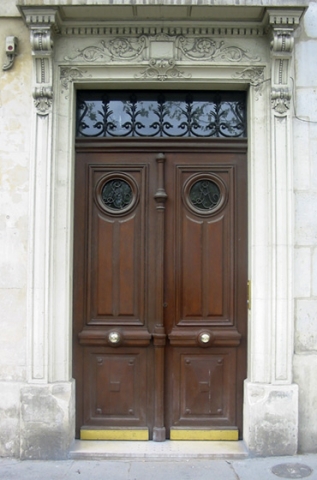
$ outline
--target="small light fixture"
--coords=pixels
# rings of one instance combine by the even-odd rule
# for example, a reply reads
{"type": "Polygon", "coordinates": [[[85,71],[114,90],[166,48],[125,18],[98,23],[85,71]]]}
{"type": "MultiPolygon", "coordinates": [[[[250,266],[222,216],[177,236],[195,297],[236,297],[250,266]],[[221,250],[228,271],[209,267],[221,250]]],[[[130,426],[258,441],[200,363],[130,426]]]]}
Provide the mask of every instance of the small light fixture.
{"type": "Polygon", "coordinates": [[[14,36],[9,36],[7,37],[6,38],[6,46],[5,50],[7,57],[8,61],[9,62],[3,65],[3,70],[7,70],[11,69],[14,63],[15,57],[17,56],[18,38],[14,36]]]}

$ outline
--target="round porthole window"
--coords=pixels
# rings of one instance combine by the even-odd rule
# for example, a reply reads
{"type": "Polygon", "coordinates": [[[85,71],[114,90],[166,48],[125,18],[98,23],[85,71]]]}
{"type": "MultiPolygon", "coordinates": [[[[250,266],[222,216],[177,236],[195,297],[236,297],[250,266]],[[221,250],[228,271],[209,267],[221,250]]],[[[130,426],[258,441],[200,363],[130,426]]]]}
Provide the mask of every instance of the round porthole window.
{"type": "Polygon", "coordinates": [[[133,198],[133,194],[131,186],[124,180],[117,178],[115,178],[106,182],[102,189],[101,196],[102,200],[106,207],[115,210],[123,210],[131,204],[133,198]]]}
{"type": "Polygon", "coordinates": [[[122,215],[131,211],[137,204],[139,197],[139,191],[135,179],[127,174],[112,172],[102,177],[97,184],[96,189],[96,198],[98,206],[109,214],[114,215],[122,215]]]}
{"type": "Polygon", "coordinates": [[[202,179],[195,182],[190,189],[189,194],[189,199],[192,205],[196,208],[200,210],[210,210],[214,208],[219,204],[221,196],[220,195],[220,190],[217,184],[213,181],[206,179],[202,179]]]}
{"type": "Polygon", "coordinates": [[[187,208],[194,213],[201,215],[211,215],[217,212],[226,204],[228,195],[226,186],[223,180],[218,175],[207,173],[200,173],[192,176],[185,182],[183,192],[183,200],[187,208]]]}

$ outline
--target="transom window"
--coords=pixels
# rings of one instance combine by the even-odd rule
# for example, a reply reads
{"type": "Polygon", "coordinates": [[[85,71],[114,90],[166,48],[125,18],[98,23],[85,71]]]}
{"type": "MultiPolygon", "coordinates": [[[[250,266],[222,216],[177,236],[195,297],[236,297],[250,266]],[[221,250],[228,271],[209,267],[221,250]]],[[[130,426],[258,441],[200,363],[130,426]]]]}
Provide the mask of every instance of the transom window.
{"type": "Polygon", "coordinates": [[[109,90],[107,91],[78,91],[77,106],[77,137],[84,137],[221,137],[246,138],[246,93],[239,91],[232,92],[212,91],[194,91],[188,92],[181,90],[165,91],[146,90],[125,91],[109,90]]]}

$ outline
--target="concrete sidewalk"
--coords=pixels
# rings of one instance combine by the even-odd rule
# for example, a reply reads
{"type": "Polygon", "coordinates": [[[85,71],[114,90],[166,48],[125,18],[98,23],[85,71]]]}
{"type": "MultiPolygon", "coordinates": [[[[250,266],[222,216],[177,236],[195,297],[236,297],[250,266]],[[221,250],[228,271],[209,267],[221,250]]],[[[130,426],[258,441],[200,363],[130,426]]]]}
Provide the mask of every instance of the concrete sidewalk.
{"type": "Polygon", "coordinates": [[[186,480],[277,480],[281,478],[307,478],[311,480],[317,480],[317,455],[301,455],[303,456],[258,458],[238,460],[223,459],[205,460],[182,459],[181,461],[170,460],[126,461],[100,460],[96,461],[86,460],[40,461],[22,461],[11,459],[0,459],[0,480],[62,480],[66,479],[79,480],[186,480]],[[271,470],[275,468],[281,476],[277,476],[271,470]],[[300,464],[304,465],[301,469],[300,464]]]}

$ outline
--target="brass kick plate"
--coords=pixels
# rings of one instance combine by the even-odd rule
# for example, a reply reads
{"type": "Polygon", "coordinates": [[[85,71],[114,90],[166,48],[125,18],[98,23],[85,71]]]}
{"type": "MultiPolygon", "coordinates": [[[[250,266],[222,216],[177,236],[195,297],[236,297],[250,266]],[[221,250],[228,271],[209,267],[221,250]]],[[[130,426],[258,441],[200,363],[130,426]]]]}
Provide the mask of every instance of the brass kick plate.
{"type": "Polygon", "coordinates": [[[223,430],[219,429],[215,430],[205,429],[171,429],[170,434],[170,439],[173,440],[205,440],[222,441],[220,440],[229,441],[237,441],[239,437],[238,431],[237,429],[223,430]]]}
{"type": "Polygon", "coordinates": [[[141,441],[145,441],[149,440],[149,434],[148,429],[90,429],[82,428],[80,432],[80,440],[112,440],[141,441]]]}

